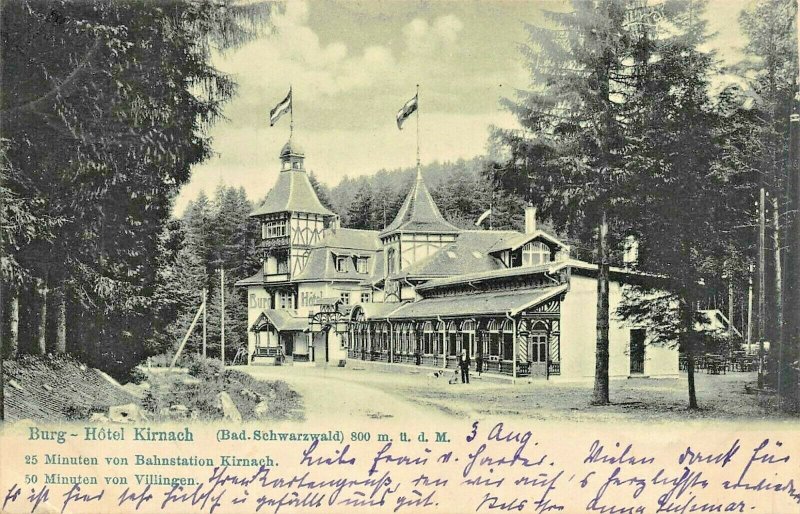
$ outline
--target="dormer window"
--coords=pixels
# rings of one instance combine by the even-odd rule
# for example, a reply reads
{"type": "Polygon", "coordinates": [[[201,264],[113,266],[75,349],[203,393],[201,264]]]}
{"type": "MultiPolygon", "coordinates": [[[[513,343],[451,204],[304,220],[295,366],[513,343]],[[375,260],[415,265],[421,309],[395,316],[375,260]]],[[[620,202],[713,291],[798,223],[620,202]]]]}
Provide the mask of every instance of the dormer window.
{"type": "Polygon", "coordinates": [[[544,264],[550,262],[551,253],[549,247],[540,242],[529,242],[522,247],[522,261],[521,265],[524,267],[534,266],[544,264]]]}
{"type": "Polygon", "coordinates": [[[364,257],[356,257],[355,261],[356,271],[361,274],[365,274],[368,273],[368,258],[364,257]]]}
{"type": "Polygon", "coordinates": [[[335,256],[335,268],[337,272],[346,272],[347,270],[347,257],[343,256],[335,256]]]}

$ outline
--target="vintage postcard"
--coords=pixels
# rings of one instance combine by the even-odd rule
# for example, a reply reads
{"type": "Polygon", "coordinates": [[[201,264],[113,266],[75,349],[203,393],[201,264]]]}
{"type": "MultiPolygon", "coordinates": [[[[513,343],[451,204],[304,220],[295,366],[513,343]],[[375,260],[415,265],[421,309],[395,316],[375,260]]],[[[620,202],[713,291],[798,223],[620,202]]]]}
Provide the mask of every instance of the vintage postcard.
{"type": "Polygon", "coordinates": [[[800,514],[800,102],[796,0],[525,0],[514,1],[6,0],[0,3],[1,64],[0,135],[2,425],[0,429],[0,512],[7,513],[567,513],[633,514],[721,512],[800,514]]]}

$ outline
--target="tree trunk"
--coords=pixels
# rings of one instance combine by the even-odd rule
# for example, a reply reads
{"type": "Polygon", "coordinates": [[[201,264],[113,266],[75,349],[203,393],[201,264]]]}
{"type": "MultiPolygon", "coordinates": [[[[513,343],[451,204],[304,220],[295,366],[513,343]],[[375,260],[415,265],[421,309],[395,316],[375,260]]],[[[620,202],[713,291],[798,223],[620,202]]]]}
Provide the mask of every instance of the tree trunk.
{"type": "Polygon", "coordinates": [[[696,395],[695,378],[694,372],[695,368],[695,344],[694,315],[695,303],[692,297],[687,295],[682,306],[681,318],[683,327],[684,349],[687,361],[687,375],[688,383],[689,409],[699,409],[696,395]]]}
{"type": "Polygon", "coordinates": [[[773,208],[773,245],[774,267],[774,302],[775,339],[772,341],[776,348],[771,348],[770,354],[777,354],[777,356],[772,358],[777,362],[775,368],[777,376],[775,382],[779,397],[782,395],[783,387],[783,380],[785,375],[783,367],[783,313],[782,272],[780,243],[779,222],[779,207],[777,197],[773,196],[772,202],[773,208]]]}
{"type": "Polygon", "coordinates": [[[38,355],[46,355],[46,344],[47,298],[48,294],[47,283],[47,278],[37,278],[35,286],[39,302],[39,311],[37,323],[37,334],[35,351],[38,355]]]}
{"type": "Polygon", "coordinates": [[[56,335],[54,353],[61,354],[66,353],[66,294],[63,283],[57,295],[56,311],[56,335]]]}
{"type": "Polygon", "coordinates": [[[765,278],[766,274],[765,239],[765,187],[760,187],[759,212],[758,251],[758,298],[758,329],[757,333],[759,348],[758,356],[759,362],[758,368],[757,383],[759,389],[764,388],[764,340],[766,333],[766,309],[765,305],[766,299],[765,291],[766,287],[766,282],[765,278]]]}
{"type": "Polygon", "coordinates": [[[17,355],[19,342],[19,290],[15,287],[10,287],[9,290],[10,299],[9,304],[9,333],[7,351],[8,349],[7,358],[10,359],[15,359],[17,355]]]}
{"type": "Polygon", "coordinates": [[[784,344],[783,361],[787,388],[783,392],[782,408],[787,411],[800,411],[800,375],[792,365],[800,356],[800,318],[797,314],[800,310],[800,115],[793,113],[790,118],[789,183],[787,190],[787,205],[786,246],[787,250],[783,293],[785,313],[784,320],[784,344]]]}
{"type": "MultiPolygon", "coordinates": [[[[689,406],[690,409],[698,409],[699,407],[697,402],[694,371],[695,367],[693,341],[688,341],[685,349],[687,360],[687,374],[688,384],[689,406]]],[[[691,335],[688,335],[689,339],[691,339],[691,335]]]]}
{"type": "Polygon", "coordinates": [[[598,229],[598,247],[597,307],[596,330],[596,364],[593,397],[592,403],[596,405],[602,405],[610,403],[609,396],[609,271],[608,248],[608,225],[605,211],[603,211],[598,229]]]}

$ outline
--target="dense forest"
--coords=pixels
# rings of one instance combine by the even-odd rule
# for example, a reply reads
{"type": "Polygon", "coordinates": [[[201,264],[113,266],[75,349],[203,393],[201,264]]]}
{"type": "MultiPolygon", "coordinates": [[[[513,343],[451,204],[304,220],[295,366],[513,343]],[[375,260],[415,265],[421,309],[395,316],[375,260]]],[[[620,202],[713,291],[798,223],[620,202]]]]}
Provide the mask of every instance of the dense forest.
{"type": "Polygon", "coordinates": [[[2,217],[3,356],[68,352],[123,379],[148,353],[149,340],[173,320],[158,315],[166,307],[158,296],[162,270],[173,265],[170,232],[173,199],[196,165],[213,154],[207,129],[219,119],[224,105],[235,93],[237,84],[210,64],[212,52],[224,52],[266,33],[275,4],[222,2],[138,2],[53,0],[3,2],[0,8],[3,94],[0,103],[0,202],[2,217]]]}

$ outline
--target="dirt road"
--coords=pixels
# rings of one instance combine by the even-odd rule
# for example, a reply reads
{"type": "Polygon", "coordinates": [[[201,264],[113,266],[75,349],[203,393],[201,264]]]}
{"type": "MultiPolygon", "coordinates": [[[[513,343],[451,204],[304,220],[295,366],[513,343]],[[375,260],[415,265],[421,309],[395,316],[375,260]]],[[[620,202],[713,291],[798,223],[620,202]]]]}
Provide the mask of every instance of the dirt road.
{"type": "Polygon", "coordinates": [[[400,396],[373,386],[376,380],[398,380],[403,378],[393,374],[388,377],[374,376],[381,374],[369,373],[369,377],[363,376],[363,372],[333,367],[326,368],[291,366],[250,366],[235,368],[246,372],[258,379],[283,380],[293,389],[302,395],[306,420],[313,422],[333,419],[372,420],[388,419],[393,421],[416,420],[422,418],[433,423],[440,421],[451,420],[455,418],[440,410],[427,408],[400,396]]]}

